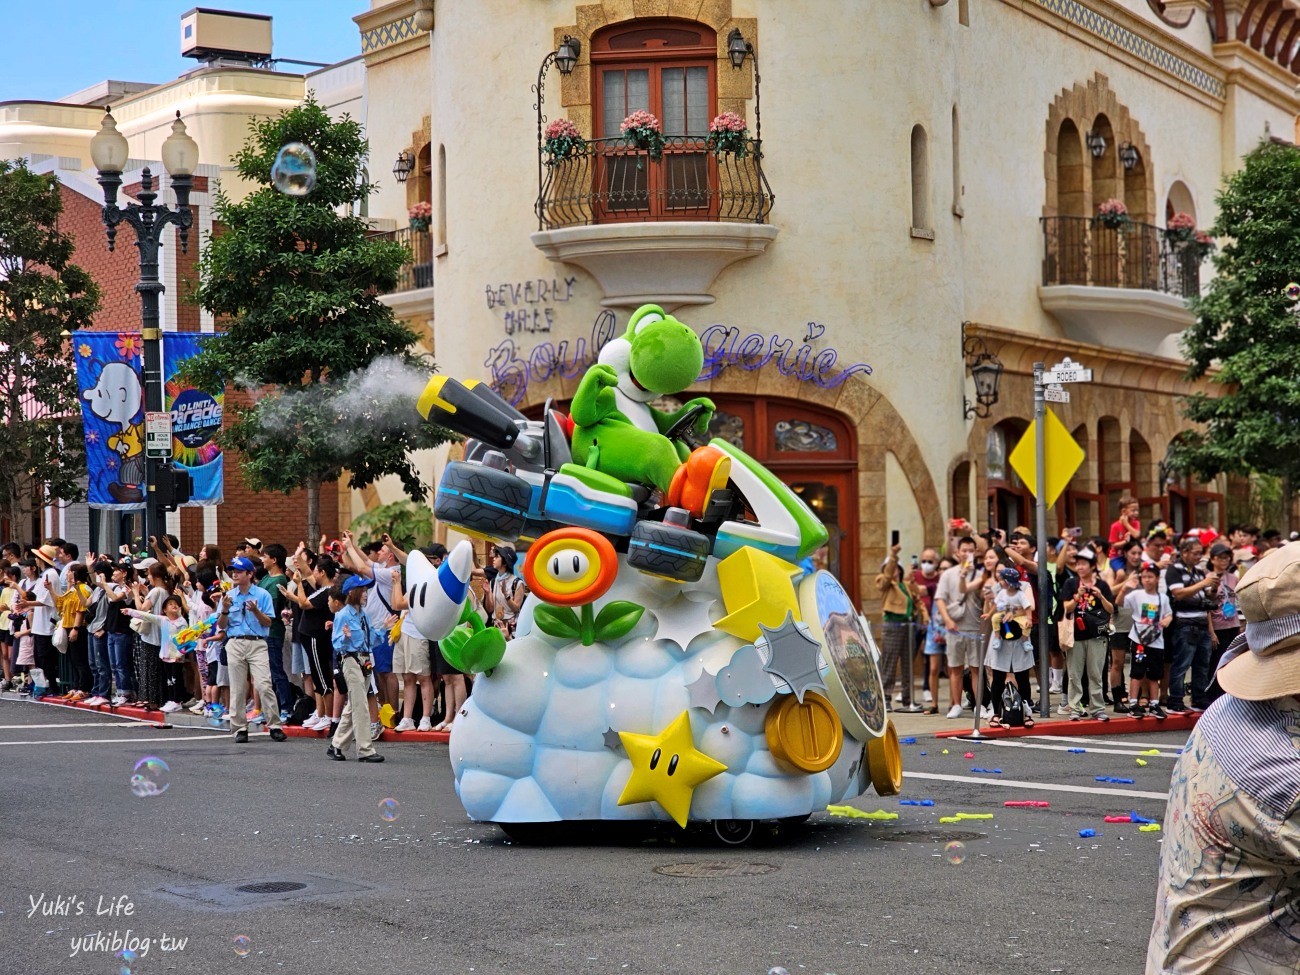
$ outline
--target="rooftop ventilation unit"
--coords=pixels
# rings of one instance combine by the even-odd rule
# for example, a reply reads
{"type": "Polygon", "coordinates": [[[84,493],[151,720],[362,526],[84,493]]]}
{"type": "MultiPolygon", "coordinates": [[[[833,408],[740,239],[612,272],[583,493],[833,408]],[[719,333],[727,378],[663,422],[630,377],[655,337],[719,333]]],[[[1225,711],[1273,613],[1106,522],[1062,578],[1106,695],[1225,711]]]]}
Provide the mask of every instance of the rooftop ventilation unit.
{"type": "Polygon", "coordinates": [[[202,8],[193,8],[181,16],[181,54],[204,62],[245,63],[251,65],[264,64],[270,60],[272,51],[272,16],[202,8]]]}

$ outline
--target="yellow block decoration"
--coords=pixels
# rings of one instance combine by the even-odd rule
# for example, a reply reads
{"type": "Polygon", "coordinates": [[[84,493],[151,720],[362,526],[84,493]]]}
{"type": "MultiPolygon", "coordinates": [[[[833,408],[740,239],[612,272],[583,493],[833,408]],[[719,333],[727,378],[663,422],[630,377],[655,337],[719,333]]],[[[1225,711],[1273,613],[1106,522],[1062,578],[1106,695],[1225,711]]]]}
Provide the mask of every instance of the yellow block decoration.
{"type": "Polygon", "coordinates": [[[796,622],[803,620],[792,579],[802,573],[799,568],[768,553],[745,546],[720,562],[717,569],[719,583],[727,615],[715,623],[715,627],[751,643],[761,635],[760,623],[771,629],[779,628],[788,611],[796,622]]]}
{"type": "Polygon", "coordinates": [[[620,739],[631,761],[632,773],[618,801],[619,806],[654,800],[681,826],[685,828],[695,787],[726,770],[726,766],[696,749],[687,711],[683,712],[657,736],[619,732],[620,739]]]}
{"type": "Polygon", "coordinates": [[[834,816],[838,816],[850,818],[886,821],[898,820],[899,813],[880,810],[869,812],[845,805],[827,805],[827,812],[834,816]]]}
{"type": "Polygon", "coordinates": [[[786,696],[768,710],[765,720],[765,734],[769,749],[777,760],[802,771],[813,773],[829,769],[840,756],[843,744],[843,728],[837,712],[826,698],[812,691],[806,691],[802,704],[792,695],[786,696]]]}

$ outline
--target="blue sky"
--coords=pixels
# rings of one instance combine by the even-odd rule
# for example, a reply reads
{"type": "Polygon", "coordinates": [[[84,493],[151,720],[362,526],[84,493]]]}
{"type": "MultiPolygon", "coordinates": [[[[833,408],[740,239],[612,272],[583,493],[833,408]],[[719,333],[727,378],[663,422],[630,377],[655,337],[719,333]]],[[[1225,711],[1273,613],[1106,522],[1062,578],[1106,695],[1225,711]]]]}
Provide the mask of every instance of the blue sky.
{"type": "MultiPolygon", "coordinates": [[[[40,2],[4,3],[5,52],[0,59],[0,100],[54,100],[106,79],[164,83],[197,66],[197,61],[180,56],[180,16],[196,6],[273,16],[273,56],[332,63],[360,53],[359,32],[350,18],[369,9],[367,0],[67,0],[44,0],[40,2]]],[[[285,64],[281,70],[306,72],[313,69],[285,64]]]]}

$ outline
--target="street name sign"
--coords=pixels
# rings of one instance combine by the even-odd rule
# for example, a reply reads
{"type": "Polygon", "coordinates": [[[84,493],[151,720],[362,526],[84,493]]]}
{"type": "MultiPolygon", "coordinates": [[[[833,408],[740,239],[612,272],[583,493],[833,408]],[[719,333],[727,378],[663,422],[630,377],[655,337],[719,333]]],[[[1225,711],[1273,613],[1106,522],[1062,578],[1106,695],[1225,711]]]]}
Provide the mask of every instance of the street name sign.
{"type": "Polygon", "coordinates": [[[1092,370],[1085,368],[1067,357],[1048,370],[1043,372],[1041,381],[1045,384],[1060,384],[1092,381],[1092,370]]]}
{"type": "MultiPolygon", "coordinates": [[[[1054,504],[1084,460],[1085,453],[1063,424],[1050,409],[1046,409],[1044,418],[1045,426],[1045,491],[1043,499],[1048,507],[1054,504]]],[[[1036,420],[1031,424],[1008,458],[1011,465],[1031,493],[1038,497],[1036,470],[1036,420]]]]}
{"type": "Polygon", "coordinates": [[[1063,388],[1058,382],[1044,387],[1044,398],[1046,402],[1060,403],[1065,404],[1070,402],[1070,396],[1068,391],[1063,388]]]}

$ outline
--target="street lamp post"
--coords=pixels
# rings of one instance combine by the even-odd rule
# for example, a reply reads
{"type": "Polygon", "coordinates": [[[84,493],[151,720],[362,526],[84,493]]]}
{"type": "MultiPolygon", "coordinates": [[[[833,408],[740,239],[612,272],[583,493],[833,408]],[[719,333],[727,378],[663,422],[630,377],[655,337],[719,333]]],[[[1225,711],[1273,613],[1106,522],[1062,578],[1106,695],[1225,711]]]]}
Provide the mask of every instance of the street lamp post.
{"type": "Polygon", "coordinates": [[[581,40],[565,34],[559,47],[545,56],[539,67],[537,82],[532,88],[535,98],[534,106],[537,122],[538,156],[538,195],[536,207],[539,220],[539,231],[544,229],[544,213],[542,205],[542,194],[544,183],[544,173],[542,149],[544,128],[546,121],[544,113],[544,86],[545,76],[550,65],[554,63],[564,77],[570,75],[581,55],[581,40]]]}
{"type": "MultiPolygon", "coordinates": [[[[142,169],[139,202],[118,207],[117,197],[128,156],[127,140],[119,131],[108,107],[99,132],[91,139],[90,151],[106,201],[102,213],[110,251],[114,249],[118,223],[126,222],[135,230],[139,255],[139,280],[134,289],[141,295],[144,369],[145,412],[162,412],[164,408],[164,387],[159,296],[165,289],[159,278],[159,252],[162,232],[169,223],[177,225],[182,252],[186,251],[193,217],[188,205],[199,147],[187,133],[179,112],[161,149],[163,165],[170,177],[177,202],[176,209],[155,202],[158,196],[150,168],[142,169]]],[[[163,507],[172,501],[174,478],[172,470],[146,451],[145,466],[145,540],[162,535],[163,507]]]]}

